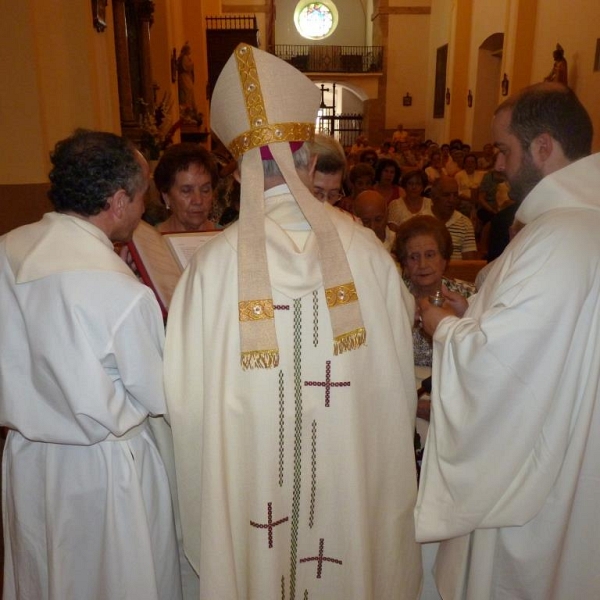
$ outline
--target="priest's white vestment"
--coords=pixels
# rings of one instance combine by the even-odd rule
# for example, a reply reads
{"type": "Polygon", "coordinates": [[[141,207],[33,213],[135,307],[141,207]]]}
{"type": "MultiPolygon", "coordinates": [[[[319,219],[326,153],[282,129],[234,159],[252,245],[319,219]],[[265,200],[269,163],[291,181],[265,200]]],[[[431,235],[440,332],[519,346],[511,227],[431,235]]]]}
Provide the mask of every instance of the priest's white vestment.
{"type": "Polygon", "coordinates": [[[487,600],[563,600],[600,598],[600,368],[600,154],[578,161],[544,178],[524,200],[515,217],[526,224],[493,266],[479,293],[473,297],[463,318],[446,317],[434,333],[432,413],[416,511],[417,540],[428,541],[444,539],[437,557],[436,578],[443,599],[487,600]]]}
{"type": "Polygon", "coordinates": [[[354,277],[367,334],[367,346],[336,356],[319,265],[316,241],[286,185],[266,192],[266,240],[280,358],[279,367],[243,371],[240,364],[237,270],[237,227],[236,223],[198,250],[181,279],[170,306],[165,353],[165,383],[173,430],[184,542],[187,556],[199,573],[201,600],[261,600],[270,599],[373,600],[417,599],[421,580],[420,547],[415,543],[412,513],[417,495],[413,443],[416,401],[411,342],[412,301],[390,257],[374,234],[324,202],[321,206],[339,232],[354,277]]]}
{"type": "Polygon", "coordinates": [[[111,242],[101,230],[81,218],[49,212],[40,222],[14,230],[0,239],[0,348],[0,424],[10,428],[4,452],[2,470],[3,519],[5,543],[4,599],[67,600],[171,600],[181,598],[181,586],[170,491],[164,466],[147,423],[149,414],[166,413],[161,371],[164,332],[160,311],[151,290],[141,284],[114,252],[111,242]]]}

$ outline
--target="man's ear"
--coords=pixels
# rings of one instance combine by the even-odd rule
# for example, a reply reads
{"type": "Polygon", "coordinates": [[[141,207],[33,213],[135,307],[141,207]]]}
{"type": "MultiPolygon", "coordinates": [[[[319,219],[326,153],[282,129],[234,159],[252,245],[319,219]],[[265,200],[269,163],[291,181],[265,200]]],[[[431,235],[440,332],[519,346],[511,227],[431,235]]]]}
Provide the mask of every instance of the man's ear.
{"type": "Polygon", "coordinates": [[[541,169],[551,158],[556,148],[555,147],[556,142],[550,134],[546,133],[542,133],[534,139],[530,146],[530,150],[534,163],[541,169]]]}
{"type": "Polygon", "coordinates": [[[566,157],[561,144],[550,134],[544,133],[537,136],[530,145],[530,152],[534,165],[546,176],[568,165],[571,161],[566,157]]]}
{"type": "Polygon", "coordinates": [[[123,215],[123,213],[125,206],[129,201],[129,197],[126,191],[120,188],[113,196],[108,199],[108,209],[114,217],[120,219],[123,215]]]}

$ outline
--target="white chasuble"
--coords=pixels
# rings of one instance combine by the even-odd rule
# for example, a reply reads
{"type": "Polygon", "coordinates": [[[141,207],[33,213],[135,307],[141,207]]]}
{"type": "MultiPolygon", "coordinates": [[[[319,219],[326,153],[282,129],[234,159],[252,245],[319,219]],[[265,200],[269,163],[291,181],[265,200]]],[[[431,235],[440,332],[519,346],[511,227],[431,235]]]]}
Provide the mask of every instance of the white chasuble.
{"type": "Polygon", "coordinates": [[[237,280],[236,225],[208,243],[194,256],[174,295],[169,317],[165,361],[167,394],[173,429],[184,544],[187,555],[199,574],[201,600],[335,600],[417,599],[421,587],[420,547],[415,543],[412,513],[416,496],[415,466],[412,445],[416,407],[411,340],[412,305],[393,262],[374,235],[334,209],[326,209],[340,233],[356,285],[367,334],[367,346],[335,356],[328,309],[321,280],[315,239],[301,218],[289,220],[284,209],[296,206],[289,194],[269,199],[267,208],[284,220],[290,235],[271,218],[266,219],[267,249],[280,357],[278,368],[242,370],[240,364],[237,280]]]}

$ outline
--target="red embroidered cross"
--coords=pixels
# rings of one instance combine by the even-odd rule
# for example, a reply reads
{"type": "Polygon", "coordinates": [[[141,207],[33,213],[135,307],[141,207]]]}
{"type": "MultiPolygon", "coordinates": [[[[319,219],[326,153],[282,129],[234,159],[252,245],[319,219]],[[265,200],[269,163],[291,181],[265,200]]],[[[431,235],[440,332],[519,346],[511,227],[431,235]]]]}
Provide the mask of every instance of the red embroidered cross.
{"type": "Polygon", "coordinates": [[[317,574],[317,579],[321,578],[322,570],[322,565],[324,561],[330,562],[341,565],[343,564],[341,560],[323,556],[324,550],[324,539],[320,537],[319,548],[319,555],[317,556],[300,559],[299,563],[314,561],[318,561],[317,574]]]}
{"type": "Polygon", "coordinates": [[[332,387],[346,387],[351,385],[350,381],[340,382],[335,382],[331,381],[331,361],[326,361],[326,372],[325,381],[305,381],[304,384],[306,386],[312,386],[325,387],[325,406],[328,407],[330,406],[330,395],[332,387]]]}
{"type": "Polygon", "coordinates": [[[250,524],[254,527],[264,529],[268,529],[268,547],[271,548],[273,547],[273,528],[278,525],[283,523],[289,520],[289,518],[285,517],[273,523],[272,516],[272,504],[270,501],[267,505],[268,509],[268,522],[265,524],[257,523],[250,520],[250,524]]]}

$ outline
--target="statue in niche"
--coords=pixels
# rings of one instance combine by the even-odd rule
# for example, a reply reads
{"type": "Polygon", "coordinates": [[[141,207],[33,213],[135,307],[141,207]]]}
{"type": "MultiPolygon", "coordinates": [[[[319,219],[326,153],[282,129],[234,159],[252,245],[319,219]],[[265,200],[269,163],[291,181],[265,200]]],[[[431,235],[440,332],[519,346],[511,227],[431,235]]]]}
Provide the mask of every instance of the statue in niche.
{"type": "Polygon", "coordinates": [[[194,64],[191,55],[191,48],[187,41],[182,48],[179,56],[177,60],[178,82],[178,88],[180,111],[181,118],[195,120],[194,118],[197,113],[194,92],[194,64]]]}
{"type": "Polygon", "coordinates": [[[564,56],[564,48],[557,42],[556,48],[553,52],[554,63],[551,71],[544,81],[558,82],[568,87],[568,71],[567,62],[564,56]]]}

